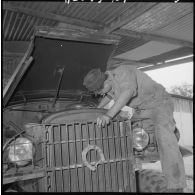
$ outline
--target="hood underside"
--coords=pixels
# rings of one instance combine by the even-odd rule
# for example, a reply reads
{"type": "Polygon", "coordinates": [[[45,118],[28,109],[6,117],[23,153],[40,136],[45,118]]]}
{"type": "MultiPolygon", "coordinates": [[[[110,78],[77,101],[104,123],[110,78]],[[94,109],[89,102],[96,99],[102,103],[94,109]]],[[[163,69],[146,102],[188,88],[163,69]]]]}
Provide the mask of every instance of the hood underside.
{"type": "Polygon", "coordinates": [[[45,29],[36,33],[33,39],[33,46],[32,51],[30,55],[33,59],[32,61],[19,80],[17,84],[14,85],[15,89],[10,91],[13,93],[9,95],[9,99],[15,95],[18,92],[46,90],[80,90],[86,90],[83,85],[83,81],[84,77],[91,69],[95,68],[99,68],[103,71],[106,71],[107,62],[109,58],[114,50],[119,40],[114,40],[113,38],[109,40],[108,35],[106,35],[106,38],[99,35],[97,37],[96,33],[91,33],[81,32],[83,33],[68,30],[68,34],[63,28],[63,34],[55,29],[53,34],[52,29],[46,30],[45,29]]]}
{"type": "Polygon", "coordinates": [[[29,69],[24,76],[17,90],[27,91],[34,90],[53,90],[57,88],[61,73],[64,68],[63,76],[61,82],[60,89],[65,90],[69,90],[73,89],[76,90],[80,89],[84,89],[83,84],[82,86],[84,76],[93,68],[100,67],[103,72],[106,68],[106,64],[109,57],[113,49],[113,45],[108,45],[102,44],[71,41],[57,40],[39,37],[35,38],[35,48],[32,55],[34,59],[29,69]]]}

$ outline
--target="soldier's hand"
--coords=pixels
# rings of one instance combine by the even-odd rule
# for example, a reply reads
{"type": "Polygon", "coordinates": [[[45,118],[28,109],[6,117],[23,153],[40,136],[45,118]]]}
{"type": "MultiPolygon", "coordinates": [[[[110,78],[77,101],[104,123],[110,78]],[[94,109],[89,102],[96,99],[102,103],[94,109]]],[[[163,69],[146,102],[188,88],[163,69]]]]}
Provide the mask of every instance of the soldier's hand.
{"type": "Polygon", "coordinates": [[[97,120],[97,126],[99,127],[103,126],[103,127],[108,124],[109,124],[111,117],[110,117],[107,115],[102,115],[98,117],[97,120]]]}

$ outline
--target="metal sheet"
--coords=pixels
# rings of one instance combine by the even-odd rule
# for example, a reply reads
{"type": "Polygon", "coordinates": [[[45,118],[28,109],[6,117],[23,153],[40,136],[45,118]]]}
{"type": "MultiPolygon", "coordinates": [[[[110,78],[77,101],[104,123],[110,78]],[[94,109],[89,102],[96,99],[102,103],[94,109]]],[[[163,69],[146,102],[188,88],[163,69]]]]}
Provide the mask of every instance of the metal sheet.
{"type": "Polygon", "coordinates": [[[181,46],[171,44],[163,43],[155,41],[150,41],[143,45],[141,45],[141,46],[124,53],[117,56],[114,57],[116,57],[126,59],[134,60],[138,61],[152,57],[157,56],[166,52],[174,50],[181,47],[181,46]]]}
{"type": "Polygon", "coordinates": [[[193,12],[192,12],[178,19],[178,20],[171,24],[163,28],[153,32],[153,34],[165,36],[172,38],[181,39],[179,40],[184,40],[188,41],[193,42],[193,38],[194,28],[193,30],[194,25],[193,21],[194,19],[193,12]]]}
{"type": "Polygon", "coordinates": [[[176,3],[178,4],[170,3],[160,3],[158,4],[150,10],[136,18],[136,19],[123,27],[123,28],[140,32],[149,32],[157,30],[170,24],[175,22],[175,21],[189,13],[193,12],[193,8],[192,3],[176,3]]]}

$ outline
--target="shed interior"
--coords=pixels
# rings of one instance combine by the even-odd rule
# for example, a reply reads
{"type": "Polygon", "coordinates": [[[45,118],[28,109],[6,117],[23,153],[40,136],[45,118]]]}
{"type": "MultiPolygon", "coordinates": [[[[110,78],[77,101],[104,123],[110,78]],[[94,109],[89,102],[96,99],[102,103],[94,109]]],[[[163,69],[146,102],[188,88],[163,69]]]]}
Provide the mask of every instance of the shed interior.
{"type": "Polygon", "coordinates": [[[130,2],[125,3],[121,2],[114,3],[108,2],[73,2],[63,1],[59,2],[45,1],[2,1],[2,31],[3,51],[2,55],[3,63],[3,88],[10,78],[27,49],[36,26],[45,26],[63,29],[68,28],[93,32],[102,32],[107,34],[120,36],[120,41],[113,55],[113,60],[120,62],[124,62],[135,66],[143,71],[156,69],[193,61],[193,2],[130,2]]]}

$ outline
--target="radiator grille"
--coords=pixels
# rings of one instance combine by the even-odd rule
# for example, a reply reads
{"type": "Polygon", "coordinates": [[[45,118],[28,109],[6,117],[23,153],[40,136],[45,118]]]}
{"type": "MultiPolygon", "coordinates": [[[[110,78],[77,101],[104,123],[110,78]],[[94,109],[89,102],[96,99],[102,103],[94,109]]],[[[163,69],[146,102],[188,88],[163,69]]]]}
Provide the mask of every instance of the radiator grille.
{"type": "MultiPolygon", "coordinates": [[[[94,122],[78,122],[62,124],[49,124],[44,126],[45,134],[44,150],[45,160],[46,177],[45,181],[46,185],[46,191],[59,192],[99,192],[103,191],[114,192],[135,191],[135,177],[133,167],[134,162],[130,126],[128,121],[121,121],[117,120],[102,128],[98,128],[94,122]],[[100,163],[97,167],[95,171],[90,170],[84,163],[82,157],[82,151],[92,145],[94,145],[101,149],[105,158],[105,161],[100,163]]],[[[93,165],[100,160],[100,154],[95,150],[89,150],[86,156],[88,162],[93,165]]]]}

